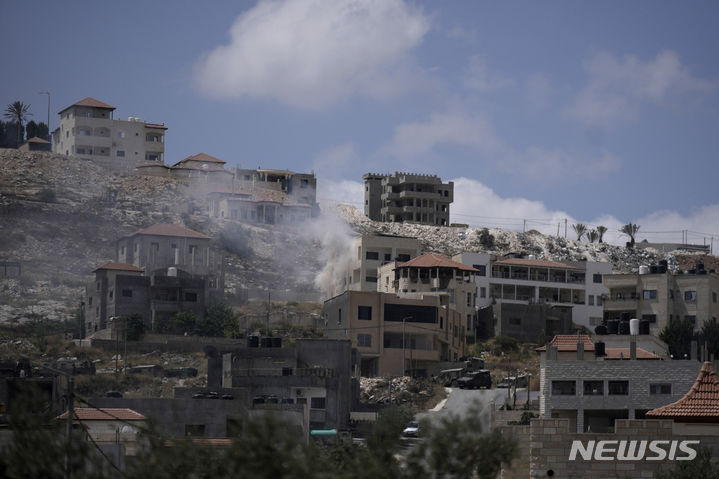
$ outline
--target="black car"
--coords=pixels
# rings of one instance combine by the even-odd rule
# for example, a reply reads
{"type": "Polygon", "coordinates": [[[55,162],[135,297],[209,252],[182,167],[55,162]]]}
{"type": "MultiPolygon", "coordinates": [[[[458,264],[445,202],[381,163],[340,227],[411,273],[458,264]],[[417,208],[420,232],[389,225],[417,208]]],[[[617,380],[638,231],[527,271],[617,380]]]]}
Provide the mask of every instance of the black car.
{"type": "Polygon", "coordinates": [[[461,389],[476,389],[482,387],[489,389],[491,388],[491,376],[489,370],[478,370],[480,371],[470,372],[457,380],[457,386],[461,389]]]}

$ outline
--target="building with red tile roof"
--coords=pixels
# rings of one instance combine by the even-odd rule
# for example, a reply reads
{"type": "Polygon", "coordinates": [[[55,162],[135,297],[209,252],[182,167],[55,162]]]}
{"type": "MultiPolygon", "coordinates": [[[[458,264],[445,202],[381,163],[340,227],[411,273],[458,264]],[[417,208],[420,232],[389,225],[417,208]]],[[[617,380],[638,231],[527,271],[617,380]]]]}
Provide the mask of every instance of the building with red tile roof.
{"type": "Polygon", "coordinates": [[[22,145],[17,150],[24,151],[51,151],[52,147],[51,142],[36,136],[29,139],[22,145]]]}
{"type": "Polygon", "coordinates": [[[138,230],[123,237],[126,238],[133,237],[139,235],[164,236],[168,236],[180,238],[190,238],[206,240],[212,239],[208,236],[177,224],[173,224],[159,223],[143,229],[138,230]]]}
{"type": "MultiPolygon", "coordinates": [[[[96,408],[89,407],[85,408],[74,408],[74,420],[81,421],[145,421],[147,418],[141,414],[129,408],[96,408]]],[[[67,411],[60,415],[57,419],[66,420],[68,414],[67,411]]]]}
{"type": "Polygon", "coordinates": [[[144,272],[144,268],[139,268],[133,265],[125,263],[107,262],[94,270],[93,273],[102,270],[108,270],[123,271],[136,272],[140,273],[144,272]]]}
{"type": "Polygon", "coordinates": [[[679,400],[667,405],[652,410],[646,413],[646,419],[672,419],[676,422],[689,423],[719,423],[719,380],[710,362],[704,362],[696,380],[689,391],[679,400]]]}
{"type": "Polygon", "coordinates": [[[136,117],[130,117],[125,121],[113,118],[115,107],[96,99],[88,97],[60,110],[60,125],[53,133],[52,150],[56,153],[102,162],[107,167],[122,169],[130,169],[144,163],[162,164],[164,160],[164,141],[167,128],[164,124],[146,122],[136,117]]]}

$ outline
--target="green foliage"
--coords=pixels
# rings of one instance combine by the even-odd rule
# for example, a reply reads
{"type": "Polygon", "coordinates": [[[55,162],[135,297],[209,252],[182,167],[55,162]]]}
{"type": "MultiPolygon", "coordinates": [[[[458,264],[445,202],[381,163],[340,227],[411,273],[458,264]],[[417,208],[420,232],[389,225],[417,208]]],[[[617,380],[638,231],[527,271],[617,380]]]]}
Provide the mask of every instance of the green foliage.
{"type": "Polygon", "coordinates": [[[704,447],[700,447],[697,451],[697,456],[694,460],[677,462],[674,468],[670,469],[661,469],[655,476],[656,479],[719,479],[719,466],[716,462],[712,462],[712,452],[710,448],[704,447]]]}
{"type": "Polygon", "coordinates": [[[144,321],[141,315],[136,313],[125,319],[126,337],[128,341],[137,341],[141,339],[144,335],[146,331],[146,326],[144,321]]]}
{"type": "Polygon", "coordinates": [[[692,322],[686,319],[671,318],[665,327],[659,334],[659,339],[667,343],[670,355],[675,359],[683,359],[686,354],[688,358],[691,351],[691,342],[694,338],[694,326],[692,322]]]}
{"type": "Polygon", "coordinates": [[[26,140],[28,140],[36,136],[37,136],[38,126],[33,120],[30,120],[26,125],[26,140]]]}
{"type": "Polygon", "coordinates": [[[500,351],[508,352],[513,351],[518,351],[518,343],[517,339],[505,336],[500,335],[495,337],[494,339],[497,346],[500,351]]]}
{"type": "Polygon", "coordinates": [[[495,245],[495,239],[493,235],[489,231],[487,228],[481,228],[479,235],[479,243],[487,249],[493,249],[495,245]]]}
{"type": "Polygon", "coordinates": [[[641,226],[632,223],[628,223],[621,228],[620,232],[630,237],[629,247],[633,248],[635,244],[635,238],[641,226]]]}
{"type": "Polygon", "coordinates": [[[19,101],[15,101],[7,106],[3,116],[16,126],[15,130],[16,134],[16,146],[19,146],[22,142],[22,138],[23,126],[28,116],[32,115],[29,111],[30,106],[28,103],[27,105],[19,101]]]}
{"type": "Polygon", "coordinates": [[[577,223],[572,225],[572,229],[574,230],[577,235],[577,240],[580,241],[586,232],[587,231],[587,227],[586,225],[581,223],[577,223]]]}
{"type": "Polygon", "coordinates": [[[485,434],[478,407],[474,406],[465,416],[449,415],[442,418],[437,427],[427,422],[422,424],[425,440],[417,445],[408,458],[407,477],[440,477],[493,479],[497,476],[503,464],[509,465],[516,456],[518,448],[514,438],[504,436],[498,429],[485,434]]]}
{"type": "Polygon", "coordinates": [[[217,303],[210,306],[206,312],[205,317],[199,320],[197,325],[200,334],[206,336],[223,337],[238,337],[238,333],[237,314],[233,311],[231,307],[221,303],[217,303]]]}
{"type": "Polygon", "coordinates": [[[702,325],[701,334],[701,339],[702,343],[706,343],[709,354],[710,352],[716,358],[719,354],[719,325],[716,321],[707,319],[702,325]]]}
{"type": "Polygon", "coordinates": [[[197,318],[195,314],[191,312],[180,312],[173,317],[168,328],[168,333],[177,334],[191,333],[197,328],[197,318]]]}

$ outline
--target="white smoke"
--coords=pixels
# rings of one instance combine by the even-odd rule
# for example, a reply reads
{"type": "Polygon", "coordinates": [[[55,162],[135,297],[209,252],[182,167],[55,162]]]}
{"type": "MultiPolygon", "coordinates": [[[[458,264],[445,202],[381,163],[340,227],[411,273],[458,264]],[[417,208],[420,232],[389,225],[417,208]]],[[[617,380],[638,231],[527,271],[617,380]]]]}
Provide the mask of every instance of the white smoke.
{"type": "Polygon", "coordinates": [[[352,242],[357,235],[349,228],[348,224],[331,210],[325,210],[320,217],[313,220],[307,233],[312,236],[314,240],[321,243],[321,259],[323,266],[321,270],[315,277],[315,286],[328,298],[334,296],[339,288],[343,289],[343,282],[349,269],[353,255],[352,242]]]}

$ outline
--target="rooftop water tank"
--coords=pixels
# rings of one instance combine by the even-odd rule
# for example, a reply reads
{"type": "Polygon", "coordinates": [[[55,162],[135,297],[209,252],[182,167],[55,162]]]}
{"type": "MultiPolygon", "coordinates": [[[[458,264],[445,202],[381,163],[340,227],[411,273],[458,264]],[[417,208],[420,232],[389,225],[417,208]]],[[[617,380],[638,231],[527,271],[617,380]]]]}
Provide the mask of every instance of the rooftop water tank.
{"type": "Polygon", "coordinates": [[[528,260],[536,260],[536,256],[532,254],[528,255],[528,260]]]}
{"type": "Polygon", "coordinates": [[[639,328],[640,322],[639,324],[639,319],[635,318],[632,318],[629,323],[630,329],[630,334],[634,336],[638,335],[639,333],[639,328]]]}
{"type": "Polygon", "coordinates": [[[175,267],[168,267],[167,277],[177,277],[177,268],[175,267]]]}
{"type": "Polygon", "coordinates": [[[649,274],[650,268],[649,270],[649,266],[645,265],[641,265],[640,267],[639,265],[639,274],[642,275],[649,274]]]}

